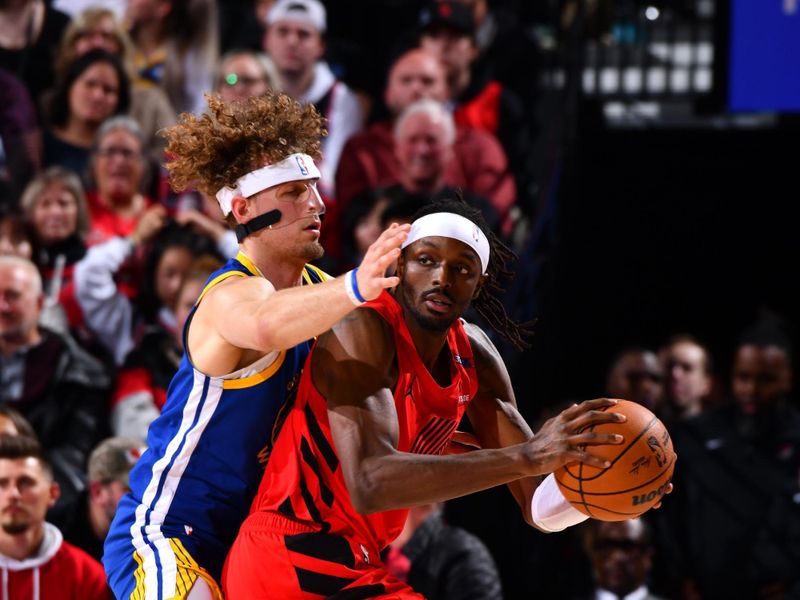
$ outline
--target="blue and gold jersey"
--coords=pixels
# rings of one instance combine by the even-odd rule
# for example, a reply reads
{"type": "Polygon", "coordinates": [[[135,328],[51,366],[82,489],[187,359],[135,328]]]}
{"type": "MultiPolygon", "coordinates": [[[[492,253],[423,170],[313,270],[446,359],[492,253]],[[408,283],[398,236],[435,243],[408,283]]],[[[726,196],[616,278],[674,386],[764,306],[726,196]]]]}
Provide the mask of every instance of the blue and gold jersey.
{"type": "MultiPolygon", "coordinates": [[[[130,473],[130,492],[121,500],[105,544],[104,562],[110,584],[117,598],[171,598],[190,588],[197,576],[219,579],[225,557],[257,491],[271,447],[274,426],[281,409],[296,386],[311,345],[310,340],[287,350],[271,352],[251,365],[226,376],[210,377],[197,370],[185,352],[179,368],[168,389],[167,400],[160,416],[151,424],[148,435],[148,449],[130,473]]],[[[210,277],[185,326],[184,340],[194,312],[207,291],[229,277],[260,276],[260,272],[244,254],[240,253],[210,277]]],[[[304,284],[317,283],[328,278],[322,271],[307,265],[303,273],[304,284]]]]}

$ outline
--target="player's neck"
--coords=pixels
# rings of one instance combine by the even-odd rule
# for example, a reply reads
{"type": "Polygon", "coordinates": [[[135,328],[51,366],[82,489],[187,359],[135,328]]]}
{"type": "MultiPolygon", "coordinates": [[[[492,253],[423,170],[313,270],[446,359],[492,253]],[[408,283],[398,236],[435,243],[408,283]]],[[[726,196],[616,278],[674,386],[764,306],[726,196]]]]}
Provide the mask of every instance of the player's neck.
{"type": "MultiPolygon", "coordinates": [[[[406,322],[408,329],[417,351],[423,363],[434,378],[438,379],[435,371],[446,345],[448,331],[440,332],[436,332],[422,327],[412,318],[407,318],[406,322]]],[[[449,369],[446,375],[449,376],[449,369]]],[[[439,381],[440,385],[443,383],[439,381]]]]}
{"type": "Polygon", "coordinates": [[[305,262],[300,258],[288,262],[285,256],[278,257],[267,248],[262,245],[252,245],[245,242],[240,246],[242,252],[247,256],[262,275],[278,290],[289,288],[300,284],[302,280],[302,275],[305,262]]]}

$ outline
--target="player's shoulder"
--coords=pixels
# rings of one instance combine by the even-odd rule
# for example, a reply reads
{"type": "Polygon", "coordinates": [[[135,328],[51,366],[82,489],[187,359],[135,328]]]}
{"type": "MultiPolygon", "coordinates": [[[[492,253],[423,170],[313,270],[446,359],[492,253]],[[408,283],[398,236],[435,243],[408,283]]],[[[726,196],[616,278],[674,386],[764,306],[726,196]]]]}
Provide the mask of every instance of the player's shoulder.
{"type": "MultiPolygon", "coordinates": [[[[376,372],[385,375],[391,367],[396,354],[396,350],[392,332],[388,324],[375,311],[362,308],[353,311],[338,322],[329,330],[318,337],[313,354],[314,374],[325,373],[324,377],[345,377],[355,380],[369,380],[376,372]]],[[[319,378],[316,374],[315,380],[320,386],[319,378]]]]}
{"type": "Polygon", "coordinates": [[[499,352],[489,337],[483,329],[477,325],[466,321],[462,321],[465,332],[469,340],[476,361],[494,361],[500,358],[499,352]]]}
{"type": "Polygon", "coordinates": [[[322,336],[333,336],[343,341],[347,340],[356,343],[363,348],[374,348],[385,344],[393,335],[389,324],[378,312],[365,307],[352,311],[333,326],[331,330],[322,336]]]}
{"type": "Polygon", "coordinates": [[[507,371],[504,362],[500,353],[488,335],[482,328],[475,324],[464,321],[464,330],[469,340],[473,355],[475,367],[483,381],[488,375],[496,376],[507,377],[507,371]]]}
{"type": "Polygon", "coordinates": [[[219,278],[211,281],[205,287],[201,296],[201,300],[212,301],[216,303],[235,302],[239,300],[252,299],[268,296],[276,291],[274,286],[267,278],[248,276],[238,271],[228,271],[224,279],[219,278]]]}

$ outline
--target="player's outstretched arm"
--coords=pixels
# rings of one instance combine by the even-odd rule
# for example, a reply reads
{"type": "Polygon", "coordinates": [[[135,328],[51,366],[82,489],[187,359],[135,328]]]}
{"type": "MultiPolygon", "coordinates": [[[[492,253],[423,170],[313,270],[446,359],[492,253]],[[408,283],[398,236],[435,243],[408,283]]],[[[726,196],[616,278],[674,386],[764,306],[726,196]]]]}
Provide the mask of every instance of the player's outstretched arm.
{"type": "Polygon", "coordinates": [[[570,419],[549,425],[541,437],[531,435],[513,406],[513,396],[507,401],[498,400],[492,405],[506,416],[480,431],[479,439],[497,446],[511,437],[502,431],[518,431],[519,443],[457,455],[438,456],[407,453],[397,451],[398,429],[393,393],[396,380],[393,336],[386,323],[370,310],[360,310],[349,316],[318,340],[311,366],[314,384],[327,401],[333,439],[353,505],[360,512],[369,513],[450,499],[530,476],[546,474],[565,463],[574,460],[604,467],[605,461],[577,448],[582,444],[619,443],[609,434],[577,433],[582,426],[617,420],[617,415],[594,410],[612,403],[604,400],[581,404],[570,419]]]}
{"type": "MultiPolygon", "coordinates": [[[[204,314],[211,319],[211,326],[227,343],[236,348],[250,349],[264,352],[289,348],[318,335],[329,328],[356,306],[347,291],[345,275],[318,285],[294,287],[278,291],[266,280],[259,278],[231,278],[230,283],[224,282],[207,299],[209,305],[204,314]]],[[[385,277],[385,271],[400,254],[400,246],[407,236],[410,226],[392,224],[369,248],[356,274],[358,291],[365,300],[375,299],[383,290],[399,283],[397,277],[385,277]]]]}

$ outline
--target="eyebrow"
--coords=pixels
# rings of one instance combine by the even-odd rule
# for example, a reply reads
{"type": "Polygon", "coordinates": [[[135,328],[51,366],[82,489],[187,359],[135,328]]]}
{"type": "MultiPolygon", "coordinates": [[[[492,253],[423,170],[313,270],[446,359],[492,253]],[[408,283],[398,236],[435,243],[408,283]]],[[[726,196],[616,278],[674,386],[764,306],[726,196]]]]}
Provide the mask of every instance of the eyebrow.
{"type": "MultiPolygon", "coordinates": [[[[479,264],[480,264],[480,260],[476,252],[469,248],[465,248],[458,253],[463,258],[467,258],[479,264]]],[[[431,247],[435,249],[441,249],[439,244],[432,241],[427,238],[422,238],[418,241],[421,245],[431,247]]],[[[467,245],[462,242],[465,247],[467,245]]],[[[447,237],[446,235],[441,237],[447,237]]],[[[454,239],[453,237],[448,239],[454,239]]]]}

